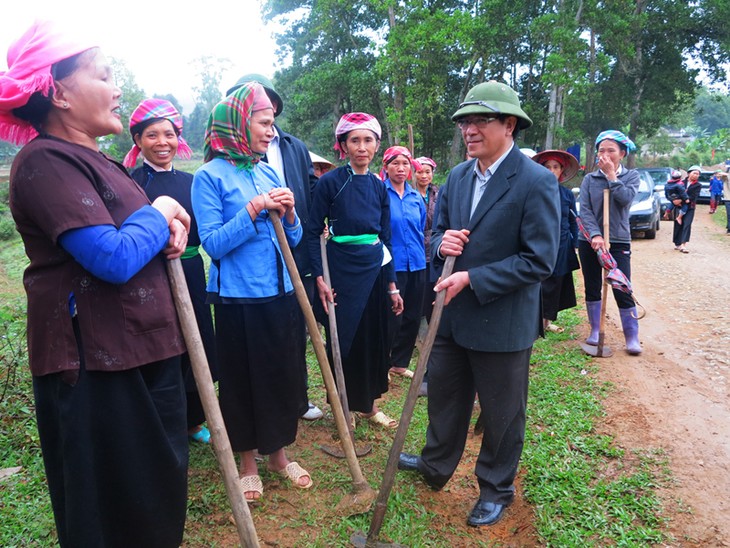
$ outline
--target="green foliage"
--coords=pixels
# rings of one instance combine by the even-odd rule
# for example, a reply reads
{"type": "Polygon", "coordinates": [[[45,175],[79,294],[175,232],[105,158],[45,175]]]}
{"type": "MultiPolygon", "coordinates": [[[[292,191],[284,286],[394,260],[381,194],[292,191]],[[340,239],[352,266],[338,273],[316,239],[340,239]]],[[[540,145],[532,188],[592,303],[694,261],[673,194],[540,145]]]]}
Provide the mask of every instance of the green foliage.
{"type": "Polygon", "coordinates": [[[220,88],[221,81],[231,64],[230,60],[226,58],[214,58],[210,56],[203,56],[195,60],[201,84],[193,89],[197,99],[191,115],[185,118],[185,138],[193,150],[202,151],[205,131],[213,107],[223,98],[220,88]]]}
{"type": "Polygon", "coordinates": [[[535,126],[520,136],[532,148],[543,147],[549,135],[551,145],[563,147],[583,141],[592,155],[592,140],[598,132],[609,127],[625,128],[636,139],[652,135],[694,98],[696,69],[687,65],[687,55],[694,55],[711,74],[728,53],[718,53],[719,44],[727,43],[728,31],[708,19],[728,11],[718,0],[704,0],[690,4],[664,0],[650,2],[555,0],[544,2],[485,0],[481,2],[408,0],[403,2],[329,0],[313,3],[296,0],[269,0],[264,7],[267,18],[278,18],[286,29],[279,37],[279,56],[292,64],[276,73],[276,84],[286,103],[283,123],[290,132],[303,137],[313,150],[328,151],[332,141],[331,129],[343,112],[362,109],[378,116],[384,128],[384,145],[408,143],[408,126],[413,126],[415,153],[433,156],[441,165],[452,166],[463,158],[463,147],[449,117],[470,87],[487,79],[504,80],[516,89],[535,126]]]}

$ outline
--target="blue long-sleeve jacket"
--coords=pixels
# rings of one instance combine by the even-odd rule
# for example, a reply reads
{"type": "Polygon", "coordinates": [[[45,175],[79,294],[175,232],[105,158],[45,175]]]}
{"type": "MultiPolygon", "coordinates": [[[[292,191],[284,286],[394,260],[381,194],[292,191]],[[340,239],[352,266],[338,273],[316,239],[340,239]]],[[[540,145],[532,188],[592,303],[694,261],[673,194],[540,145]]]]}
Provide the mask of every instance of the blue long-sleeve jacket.
{"type": "MultiPolygon", "coordinates": [[[[215,158],[201,167],[195,174],[192,187],[192,200],[202,247],[212,259],[207,290],[224,298],[239,298],[244,299],[273,297],[294,290],[268,211],[263,211],[253,222],[246,208],[247,203],[258,194],[268,193],[272,188],[283,186],[274,169],[262,162],[257,163],[251,171],[240,170],[222,158],[215,158]]],[[[298,218],[291,227],[282,219],[289,245],[295,247],[302,238],[302,228],[298,218]]]]}

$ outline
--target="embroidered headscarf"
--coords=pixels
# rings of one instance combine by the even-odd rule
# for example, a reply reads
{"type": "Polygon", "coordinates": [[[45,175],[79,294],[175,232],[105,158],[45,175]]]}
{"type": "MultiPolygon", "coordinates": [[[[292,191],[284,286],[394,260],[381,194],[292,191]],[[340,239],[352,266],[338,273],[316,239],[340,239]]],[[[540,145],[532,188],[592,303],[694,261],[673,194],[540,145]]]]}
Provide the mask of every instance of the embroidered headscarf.
{"type": "Polygon", "coordinates": [[[340,119],[335,130],[335,141],[334,150],[338,151],[340,160],[346,158],[345,152],[340,146],[339,137],[353,130],[360,129],[366,129],[372,131],[380,141],[382,132],[380,124],[375,117],[369,114],[361,112],[356,112],[343,115],[340,119]]]}
{"type": "Polygon", "coordinates": [[[213,107],[205,133],[204,144],[204,158],[206,162],[216,157],[222,157],[240,169],[250,171],[260,160],[264,154],[252,151],[250,147],[250,122],[253,112],[269,108],[273,110],[273,106],[263,87],[258,82],[247,82],[213,107]]]}
{"type": "Polygon", "coordinates": [[[416,162],[420,165],[419,169],[420,169],[425,165],[430,165],[435,172],[437,166],[436,162],[432,159],[428,157],[423,156],[415,159],[416,162]]]}
{"type": "Polygon", "coordinates": [[[579,169],[579,165],[577,159],[571,154],[566,151],[558,150],[546,150],[538,153],[531,159],[543,166],[547,161],[552,160],[558,162],[562,167],[562,172],[558,180],[560,182],[566,181],[574,177],[577,173],[579,169]]]}
{"type": "MultiPolygon", "coordinates": [[[[133,112],[130,118],[129,127],[131,133],[136,125],[149,120],[169,120],[177,130],[178,142],[177,156],[187,159],[191,157],[192,152],[189,146],[182,136],[183,124],[183,117],[169,101],[161,99],[144,99],[133,112]]],[[[125,157],[123,163],[124,167],[134,167],[141,149],[135,143],[125,157]]]]}
{"type": "Polygon", "coordinates": [[[420,169],[421,165],[414,160],[410,151],[405,147],[396,145],[388,148],[384,153],[383,160],[383,168],[381,169],[380,176],[384,182],[387,178],[386,166],[397,157],[401,155],[408,159],[412,169],[410,171],[407,177],[409,180],[414,172],[420,169]]]}
{"type": "Polygon", "coordinates": [[[636,150],[636,146],[634,142],[627,136],[623,133],[617,130],[607,130],[600,133],[597,137],[595,143],[596,149],[603,140],[609,139],[617,142],[626,147],[627,151],[630,153],[636,150]]]}
{"type": "Polygon", "coordinates": [[[33,94],[40,91],[47,98],[52,90],[55,90],[52,67],[56,63],[98,46],[82,37],[62,31],[56,24],[46,20],[37,20],[20,38],[10,45],[7,55],[8,70],[0,73],[0,139],[19,145],[24,145],[36,136],[37,132],[30,123],[14,116],[12,110],[26,105],[33,94]]]}

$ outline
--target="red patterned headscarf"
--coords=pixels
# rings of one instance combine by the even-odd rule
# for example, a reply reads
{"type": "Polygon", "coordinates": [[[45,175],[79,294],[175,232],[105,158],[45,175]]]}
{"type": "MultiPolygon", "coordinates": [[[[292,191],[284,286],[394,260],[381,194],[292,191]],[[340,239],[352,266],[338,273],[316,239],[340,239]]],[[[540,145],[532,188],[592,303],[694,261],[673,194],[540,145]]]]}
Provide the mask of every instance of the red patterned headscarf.
{"type": "MultiPolygon", "coordinates": [[[[178,147],[176,155],[186,159],[191,157],[192,152],[188,144],[182,137],[183,121],[183,117],[169,101],[161,99],[144,99],[133,112],[130,119],[129,126],[131,132],[136,125],[149,120],[169,120],[177,130],[178,138],[178,147]]],[[[141,149],[135,143],[125,157],[123,163],[124,167],[134,167],[141,149]]]]}
{"type": "Polygon", "coordinates": [[[55,87],[51,67],[56,63],[98,46],[72,33],[63,31],[55,24],[50,21],[37,20],[20,38],[10,45],[7,55],[8,70],[0,73],[0,139],[19,145],[24,145],[36,136],[37,132],[29,122],[16,118],[12,110],[26,105],[34,92],[41,92],[46,98],[55,87]]]}
{"type": "Polygon", "coordinates": [[[369,114],[361,112],[355,112],[343,115],[337,125],[335,132],[335,141],[334,150],[339,151],[339,159],[345,159],[346,155],[340,146],[339,137],[353,130],[360,129],[366,129],[372,131],[380,141],[382,132],[380,124],[375,117],[369,114]]]}
{"type": "Polygon", "coordinates": [[[253,112],[269,108],[273,110],[273,106],[261,84],[254,82],[247,82],[216,105],[212,110],[206,130],[204,144],[204,158],[206,162],[216,157],[222,157],[240,169],[250,171],[260,160],[264,154],[252,151],[250,147],[250,122],[253,112]]]}
{"type": "Polygon", "coordinates": [[[383,168],[381,169],[380,176],[383,181],[387,180],[386,166],[397,157],[401,155],[408,159],[412,169],[408,174],[407,179],[410,179],[413,173],[421,168],[420,164],[414,160],[410,151],[405,147],[396,145],[388,148],[384,153],[383,160],[383,168]]]}
{"type": "Polygon", "coordinates": [[[418,157],[415,161],[422,166],[418,169],[420,169],[425,165],[430,165],[435,172],[437,166],[436,162],[432,159],[428,157],[423,156],[422,157],[418,157]]]}

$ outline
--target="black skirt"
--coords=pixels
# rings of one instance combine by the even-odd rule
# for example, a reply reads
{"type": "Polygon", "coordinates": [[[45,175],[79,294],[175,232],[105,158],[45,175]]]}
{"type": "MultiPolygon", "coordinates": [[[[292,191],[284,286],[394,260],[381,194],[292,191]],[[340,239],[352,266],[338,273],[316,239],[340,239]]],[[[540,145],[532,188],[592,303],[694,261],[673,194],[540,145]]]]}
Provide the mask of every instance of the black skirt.
{"type": "Polygon", "coordinates": [[[296,297],[292,294],[258,304],[215,304],[216,339],[218,344],[219,394],[221,409],[232,448],[236,453],[257,449],[262,455],[270,454],[295,442],[299,417],[307,411],[306,370],[302,331],[304,327],[296,297]]]}
{"type": "Polygon", "coordinates": [[[556,320],[559,311],[575,307],[577,304],[572,272],[559,276],[551,276],[542,282],[543,318],[552,321],[556,320]]]}
{"type": "Polygon", "coordinates": [[[178,356],[125,371],[105,372],[80,370],[78,376],[61,373],[33,378],[39,433],[59,542],[62,547],[179,547],[182,541],[186,514],[188,445],[185,417],[185,398],[178,356]]]}

